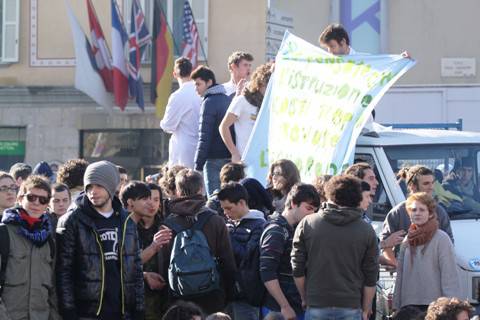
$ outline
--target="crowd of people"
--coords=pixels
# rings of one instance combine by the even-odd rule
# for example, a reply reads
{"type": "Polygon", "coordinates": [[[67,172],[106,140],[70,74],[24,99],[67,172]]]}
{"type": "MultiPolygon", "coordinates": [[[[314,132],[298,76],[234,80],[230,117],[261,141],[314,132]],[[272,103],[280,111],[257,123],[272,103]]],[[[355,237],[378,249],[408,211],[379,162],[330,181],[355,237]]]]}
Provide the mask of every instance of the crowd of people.
{"type": "MultiPolygon", "coordinates": [[[[371,202],[378,185],[374,168],[366,162],[355,163],[338,176],[320,176],[311,184],[302,182],[298,168],[292,160],[282,159],[271,163],[265,182],[247,176],[240,160],[249,140],[273,68],[271,64],[260,65],[250,76],[253,57],[248,52],[234,52],[229,59],[230,82],[217,84],[213,71],[204,65],[194,69],[187,58],[176,59],[174,75],[180,88],[172,94],[160,126],[171,135],[168,162],[160,172],[141,181],[130,181],[127,170],[106,160],[90,163],[82,159],[67,160],[55,173],[45,161],[32,168],[28,164],[16,163],[8,172],[0,172],[0,263],[0,320],[41,319],[231,319],[238,320],[277,319],[376,319],[375,296],[380,264],[397,271],[394,297],[394,319],[469,319],[474,312],[470,304],[462,300],[453,247],[454,240],[448,216],[434,196],[434,172],[427,167],[417,166],[405,170],[408,198],[388,213],[379,238],[371,225],[371,202]]],[[[320,41],[332,54],[352,54],[347,32],[340,25],[331,25],[321,34],[320,41]]]]}
{"type": "Polygon", "coordinates": [[[3,213],[0,227],[1,287],[0,319],[201,319],[208,315],[211,319],[362,319],[375,318],[374,300],[380,264],[395,268],[397,273],[394,296],[395,319],[466,319],[474,313],[468,302],[462,301],[448,216],[433,197],[433,172],[425,167],[416,166],[409,169],[409,198],[388,213],[379,240],[371,224],[368,212],[377,183],[373,168],[368,163],[356,163],[339,176],[321,176],[312,184],[302,183],[295,163],[285,159],[272,163],[266,189],[259,180],[245,176],[243,163],[229,162],[223,166],[219,175],[220,187],[207,198],[204,179],[200,172],[184,166],[165,167],[154,182],[129,181],[125,169],[106,161],[89,163],[80,158],[63,163],[56,174],[50,170],[44,161],[33,169],[25,164],[15,164],[9,173],[0,172],[0,206],[3,213]]]}

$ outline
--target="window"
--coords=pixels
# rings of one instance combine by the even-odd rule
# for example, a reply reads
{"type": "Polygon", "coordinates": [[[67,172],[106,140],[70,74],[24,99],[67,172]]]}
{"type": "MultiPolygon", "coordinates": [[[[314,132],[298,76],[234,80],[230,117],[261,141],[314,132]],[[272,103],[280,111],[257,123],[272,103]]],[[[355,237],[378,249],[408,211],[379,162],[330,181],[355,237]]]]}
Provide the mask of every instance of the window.
{"type": "Polygon", "coordinates": [[[151,174],[150,168],[157,168],[164,163],[168,161],[168,135],[159,129],[119,129],[117,130],[82,130],[80,136],[81,144],[80,156],[91,162],[103,160],[108,160],[124,167],[128,170],[130,176],[136,179],[142,178],[143,173],[151,174]]]}
{"type": "MultiPolygon", "coordinates": [[[[179,56],[182,54],[181,49],[183,34],[183,0],[162,0],[163,10],[167,18],[168,24],[174,40],[174,44],[175,56],[179,56]]],[[[207,55],[208,41],[208,0],[189,0],[198,30],[200,39],[199,60],[205,60],[207,55]]],[[[146,21],[150,31],[152,30],[153,18],[153,0],[139,0],[144,11],[146,21]]],[[[125,25],[128,33],[130,26],[132,0],[124,0],[124,4],[123,8],[125,25]]],[[[142,61],[144,63],[151,63],[151,45],[149,45],[145,51],[142,61]]]]}
{"type": "Polygon", "coordinates": [[[26,128],[22,127],[0,127],[0,170],[8,171],[10,167],[14,164],[18,162],[24,162],[25,154],[26,128]]]}
{"type": "Polygon", "coordinates": [[[0,0],[0,63],[9,63],[18,62],[19,58],[19,12],[20,0],[0,0]]]}
{"type": "MultiPolygon", "coordinates": [[[[446,209],[449,214],[451,219],[469,219],[473,216],[477,217],[480,213],[480,194],[478,188],[478,182],[479,180],[478,171],[480,160],[480,145],[460,145],[408,146],[385,147],[385,152],[395,172],[405,167],[410,167],[414,165],[422,165],[431,169],[434,173],[435,178],[434,195],[439,203],[446,209]]],[[[401,188],[406,192],[406,187],[401,188]]]]}

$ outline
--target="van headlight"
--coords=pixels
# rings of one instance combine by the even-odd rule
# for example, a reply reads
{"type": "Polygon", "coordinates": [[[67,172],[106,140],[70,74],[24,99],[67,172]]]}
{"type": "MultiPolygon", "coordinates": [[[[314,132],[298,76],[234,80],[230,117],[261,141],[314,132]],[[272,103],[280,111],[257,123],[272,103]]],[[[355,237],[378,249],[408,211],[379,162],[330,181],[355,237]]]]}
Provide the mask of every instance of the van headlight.
{"type": "Polygon", "coordinates": [[[478,301],[480,300],[480,277],[473,277],[472,280],[472,298],[478,301]]]}

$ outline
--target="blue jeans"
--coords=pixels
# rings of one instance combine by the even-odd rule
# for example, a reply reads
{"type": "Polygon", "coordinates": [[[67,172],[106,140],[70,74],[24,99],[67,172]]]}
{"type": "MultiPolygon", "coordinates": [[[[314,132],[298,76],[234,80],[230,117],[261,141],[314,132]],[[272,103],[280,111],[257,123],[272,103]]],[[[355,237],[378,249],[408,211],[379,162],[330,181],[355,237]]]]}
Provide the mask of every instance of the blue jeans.
{"type": "Polygon", "coordinates": [[[231,316],[232,320],[259,320],[260,312],[260,311],[259,307],[255,307],[248,304],[244,302],[237,301],[230,303],[227,307],[227,313],[231,316]]]}
{"type": "Polygon", "coordinates": [[[362,309],[338,308],[332,307],[330,308],[307,308],[305,316],[305,320],[362,320],[362,309]]]}
{"type": "Polygon", "coordinates": [[[220,188],[220,170],[226,163],[230,162],[230,159],[207,159],[204,166],[203,171],[204,178],[207,195],[209,198],[215,190],[220,188]]]}
{"type": "MultiPolygon", "coordinates": [[[[273,313],[279,313],[281,314],[279,310],[278,312],[270,309],[264,306],[261,309],[261,318],[264,319],[268,314],[273,313]]],[[[305,320],[305,313],[301,313],[303,314],[296,314],[296,320],[305,320]]]]}

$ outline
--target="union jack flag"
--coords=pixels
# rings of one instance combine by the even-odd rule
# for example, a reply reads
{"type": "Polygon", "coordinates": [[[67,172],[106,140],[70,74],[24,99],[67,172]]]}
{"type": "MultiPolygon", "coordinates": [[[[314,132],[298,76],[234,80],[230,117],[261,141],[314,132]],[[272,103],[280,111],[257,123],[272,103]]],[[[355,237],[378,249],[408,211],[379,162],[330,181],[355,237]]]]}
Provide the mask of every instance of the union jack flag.
{"type": "Polygon", "coordinates": [[[185,0],[183,8],[183,51],[182,56],[187,57],[191,62],[194,68],[197,64],[198,59],[199,37],[198,28],[197,28],[190,5],[188,0],[185,0]]]}
{"type": "Polygon", "coordinates": [[[128,65],[129,81],[129,91],[131,97],[135,97],[138,105],[142,110],[144,109],[143,82],[140,72],[141,64],[141,58],[148,43],[150,42],[151,38],[150,34],[147,28],[145,18],[140,5],[139,0],[133,0],[132,4],[129,41],[129,61],[128,65]]]}

